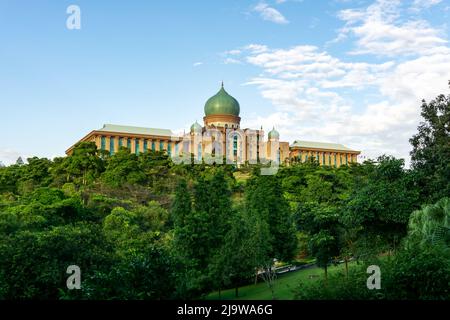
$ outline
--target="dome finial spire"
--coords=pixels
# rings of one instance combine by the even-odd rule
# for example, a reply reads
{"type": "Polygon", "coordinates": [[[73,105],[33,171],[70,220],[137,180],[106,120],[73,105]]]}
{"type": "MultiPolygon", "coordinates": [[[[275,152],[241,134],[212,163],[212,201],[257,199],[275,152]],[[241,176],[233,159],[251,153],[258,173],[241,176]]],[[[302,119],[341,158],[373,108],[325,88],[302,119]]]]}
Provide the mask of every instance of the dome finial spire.
{"type": "Polygon", "coordinates": [[[224,83],[222,79],[221,85],[222,89],[224,87],[224,83]]]}

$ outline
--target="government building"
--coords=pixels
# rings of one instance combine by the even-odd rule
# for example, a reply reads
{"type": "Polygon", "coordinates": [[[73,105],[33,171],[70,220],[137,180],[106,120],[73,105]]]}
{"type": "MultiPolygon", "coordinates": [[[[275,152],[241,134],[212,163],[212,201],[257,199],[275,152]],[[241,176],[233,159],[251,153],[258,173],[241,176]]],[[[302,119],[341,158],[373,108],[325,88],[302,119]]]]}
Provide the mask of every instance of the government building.
{"type": "Polygon", "coordinates": [[[146,128],[120,125],[106,124],[100,129],[93,130],[66,151],[67,156],[71,154],[76,144],[80,142],[95,142],[97,148],[108,152],[112,155],[122,147],[125,147],[137,154],[149,151],[164,151],[174,159],[188,158],[198,163],[206,159],[222,160],[226,158],[227,163],[241,164],[246,163],[267,163],[271,161],[287,164],[294,162],[305,162],[313,159],[323,165],[339,167],[339,166],[357,162],[357,157],[361,152],[346,147],[341,144],[297,140],[291,143],[280,141],[280,135],[274,128],[268,132],[266,140],[263,128],[254,130],[248,128],[242,129],[240,125],[240,106],[238,101],[226,92],[223,83],[218,93],[207,100],[204,110],[203,126],[196,122],[191,126],[189,132],[178,136],[168,129],[146,128]]]}

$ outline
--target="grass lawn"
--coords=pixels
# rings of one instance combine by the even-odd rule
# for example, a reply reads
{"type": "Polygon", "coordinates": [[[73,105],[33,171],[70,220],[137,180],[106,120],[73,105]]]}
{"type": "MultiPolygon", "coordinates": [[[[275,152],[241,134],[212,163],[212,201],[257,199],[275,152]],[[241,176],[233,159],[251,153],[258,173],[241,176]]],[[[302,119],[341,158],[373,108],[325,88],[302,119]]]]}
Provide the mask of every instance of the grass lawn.
{"type": "MultiPolygon", "coordinates": [[[[274,290],[276,299],[283,300],[292,300],[294,297],[292,290],[296,287],[300,281],[306,282],[306,283],[315,281],[325,275],[323,269],[314,266],[313,268],[305,269],[280,275],[275,281],[274,290]],[[310,275],[316,275],[320,277],[314,277],[310,279],[310,275]]],[[[272,300],[271,292],[265,282],[259,282],[255,285],[249,285],[239,288],[239,295],[238,300],[272,300]]],[[[235,299],[235,289],[229,289],[221,292],[221,299],[226,300],[231,300],[235,299]]],[[[329,274],[341,271],[344,272],[344,264],[339,264],[341,265],[329,267],[328,272],[329,274]]],[[[219,295],[217,291],[208,295],[206,299],[211,300],[219,300],[219,295]]]]}

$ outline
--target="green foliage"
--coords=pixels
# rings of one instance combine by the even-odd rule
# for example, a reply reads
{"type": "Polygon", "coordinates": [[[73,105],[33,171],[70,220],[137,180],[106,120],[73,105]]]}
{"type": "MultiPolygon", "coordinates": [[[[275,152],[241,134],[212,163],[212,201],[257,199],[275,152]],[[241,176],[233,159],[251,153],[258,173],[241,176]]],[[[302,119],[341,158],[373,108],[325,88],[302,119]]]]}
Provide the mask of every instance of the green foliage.
{"type": "Polygon", "coordinates": [[[267,224],[270,229],[268,242],[272,251],[270,254],[271,257],[281,260],[290,260],[295,256],[297,243],[296,238],[294,220],[289,206],[283,195],[280,180],[278,176],[267,176],[253,175],[251,179],[248,181],[246,193],[246,203],[249,214],[260,217],[261,221],[267,224]]]}
{"type": "Polygon", "coordinates": [[[110,251],[97,225],[86,223],[78,223],[73,225],[57,226],[47,230],[34,232],[28,230],[20,231],[2,239],[0,246],[0,267],[2,278],[2,299],[58,299],[61,292],[67,292],[66,283],[66,270],[69,265],[78,265],[86,276],[98,269],[109,265],[110,251]]]}
{"type": "MultiPolygon", "coordinates": [[[[366,285],[367,277],[369,276],[366,272],[367,265],[360,265],[358,266],[351,266],[348,277],[347,277],[343,271],[331,273],[326,279],[319,279],[315,282],[300,281],[294,289],[294,298],[300,300],[375,300],[383,297],[384,296],[375,290],[368,290],[366,285]]],[[[382,273],[382,287],[384,284],[384,277],[382,273]]]]}
{"type": "Polygon", "coordinates": [[[443,198],[433,205],[429,205],[425,206],[420,210],[413,212],[410,218],[408,228],[408,237],[406,238],[407,244],[411,245],[415,243],[419,243],[422,245],[439,245],[439,244],[450,247],[450,198],[443,198]]]}
{"type": "Polygon", "coordinates": [[[121,187],[126,184],[143,184],[146,180],[146,175],[142,170],[136,154],[129,152],[131,151],[123,146],[119,151],[109,158],[108,157],[107,162],[106,169],[102,176],[103,181],[108,185],[116,188],[121,187]]]}
{"type": "Polygon", "coordinates": [[[410,142],[413,147],[411,154],[412,163],[417,175],[417,181],[420,186],[422,196],[427,201],[433,202],[450,194],[450,100],[450,96],[439,95],[437,98],[427,103],[423,101],[421,106],[422,110],[421,114],[423,118],[423,122],[418,126],[418,133],[411,138],[410,142]]]}
{"type": "Polygon", "coordinates": [[[93,183],[100,175],[104,170],[104,161],[100,158],[101,152],[96,147],[95,142],[82,142],[74,147],[72,156],[64,158],[62,161],[58,162],[59,166],[55,168],[54,173],[57,175],[64,175],[65,179],[65,182],[73,182],[80,186],[80,185],[85,186],[93,183]]]}
{"type": "Polygon", "coordinates": [[[333,258],[338,256],[340,252],[340,243],[339,239],[340,225],[338,220],[339,216],[335,208],[324,205],[314,205],[310,204],[299,206],[297,214],[299,218],[299,228],[309,234],[309,251],[316,259],[317,265],[324,268],[326,272],[333,258]]]}
{"type": "Polygon", "coordinates": [[[309,283],[301,282],[294,291],[296,299],[315,300],[371,300],[376,299],[399,300],[450,300],[450,260],[449,251],[440,246],[430,246],[426,248],[415,245],[399,250],[393,259],[374,260],[365,264],[353,265],[350,269],[348,277],[342,272],[331,274],[327,281],[321,280],[315,283],[309,283]],[[369,275],[366,271],[369,265],[379,265],[381,273],[381,290],[369,290],[366,285],[369,275]]]}
{"type": "Polygon", "coordinates": [[[398,242],[406,233],[407,225],[411,212],[418,208],[418,189],[414,184],[409,173],[403,169],[403,160],[383,156],[378,159],[378,163],[370,173],[366,180],[355,188],[345,208],[342,220],[347,228],[353,228],[360,226],[359,234],[364,238],[375,238],[380,234],[383,239],[384,245],[391,246],[396,241],[398,242]]]}

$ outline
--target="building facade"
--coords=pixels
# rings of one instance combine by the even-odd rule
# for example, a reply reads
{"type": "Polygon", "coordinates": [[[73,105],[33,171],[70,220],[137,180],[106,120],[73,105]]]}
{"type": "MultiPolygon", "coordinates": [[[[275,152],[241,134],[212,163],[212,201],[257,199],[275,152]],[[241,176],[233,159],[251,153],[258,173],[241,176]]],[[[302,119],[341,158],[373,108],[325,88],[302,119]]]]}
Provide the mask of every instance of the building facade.
{"type": "MultiPolygon", "coordinates": [[[[279,163],[304,162],[314,159],[322,165],[335,166],[347,165],[357,162],[357,156],[361,153],[339,144],[307,141],[296,141],[292,144],[280,140],[280,135],[274,128],[268,132],[266,140],[263,128],[254,130],[249,128],[241,129],[240,106],[237,100],[226,92],[222,84],[218,93],[207,100],[204,110],[203,126],[196,122],[191,126],[189,132],[180,136],[174,135],[172,131],[167,129],[147,128],[120,125],[106,124],[100,129],[91,131],[78,142],[88,141],[96,143],[97,148],[113,154],[122,147],[126,147],[133,153],[138,154],[150,151],[163,151],[173,158],[188,157],[199,163],[206,158],[213,158],[217,160],[223,157],[230,163],[255,163],[267,161],[275,161],[279,163]]],[[[67,156],[71,154],[76,143],[66,151],[67,156]]]]}

